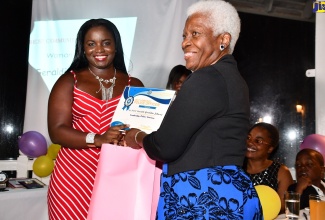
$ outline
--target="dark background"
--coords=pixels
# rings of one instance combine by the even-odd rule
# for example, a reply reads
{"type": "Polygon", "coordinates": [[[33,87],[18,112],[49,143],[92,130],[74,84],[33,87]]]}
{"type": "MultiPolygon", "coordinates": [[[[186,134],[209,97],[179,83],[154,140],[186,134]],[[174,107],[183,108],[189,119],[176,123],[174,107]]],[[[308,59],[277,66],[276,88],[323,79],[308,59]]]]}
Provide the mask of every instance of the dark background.
{"type": "Polygon", "coordinates": [[[294,167],[295,156],[299,149],[300,143],[304,137],[315,132],[315,78],[306,77],[306,69],[315,69],[315,23],[284,19],[259,15],[240,13],[242,24],[242,30],[238,41],[234,51],[234,55],[238,62],[238,67],[246,81],[250,90],[251,112],[251,124],[256,123],[258,119],[267,113],[273,117],[272,124],[276,126],[279,130],[280,136],[280,142],[279,147],[274,156],[276,158],[290,167],[294,167]],[[304,114],[297,113],[296,108],[297,103],[303,105],[304,109],[304,114]],[[295,131],[297,138],[292,140],[288,138],[289,131],[295,131]]]}
{"type": "Polygon", "coordinates": [[[0,14],[0,25],[1,29],[0,36],[0,115],[0,159],[8,159],[17,158],[19,155],[17,140],[18,140],[18,136],[22,134],[23,128],[25,105],[27,81],[28,63],[28,55],[29,39],[31,20],[32,0],[24,0],[22,1],[1,1],[0,14]],[[7,130],[8,126],[12,127],[12,131],[7,130]]]}
{"type": "MultiPolygon", "coordinates": [[[[299,149],[300,141],[307,135],[315,132],[315,79],[306,77],[305,73],[307,69],[314,69],[315,55],[315,23],[291,20],[252,14],[240,13],[242,24],[242,30],[234,54],[238,62],[238,66],[250,89],[251,111],[251,123],[253,124],[266,114],[273,116],[273,124],[278,127],[281,139],[279,149],[274,156],[289,167],[293,167],[295,154],[299,149]],[[287,133],[291,130],[296,130],[297,139],[291,140],[287,138],[287,133]],[[304,114],[296,113],[296,104],[302,104],[304,108],[304,114]]],[[[28,52],[32,4],[32,0],[25,0],[20,2],[5,1],[1,3],[0,16],[0,25],[2,30],[0,36],[0,65],[1,69],[0,92],[0,159],[16,159],[19,154],[17,141],[23,130],[28,66],[28,52]],[[10,133],[6,129],[9,124],[13,129],[10,133]]]]}

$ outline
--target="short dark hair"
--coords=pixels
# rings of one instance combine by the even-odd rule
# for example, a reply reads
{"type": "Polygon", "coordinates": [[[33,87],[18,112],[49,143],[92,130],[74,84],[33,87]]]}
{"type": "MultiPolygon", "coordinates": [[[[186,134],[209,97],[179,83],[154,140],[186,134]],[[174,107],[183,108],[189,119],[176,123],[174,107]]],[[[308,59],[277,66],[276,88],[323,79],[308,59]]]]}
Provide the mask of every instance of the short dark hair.
{"type": "Polygon", "coordinates": [[[125,73],[127,73],[126,66],[125,66],[123,49],[120,34],[117,28],[113,23],[108,20],[101,18],[97,19],[91,19],[85,22],[80,28],[77,34],[75,53],[73,61],[67,71],[74,70],[78,70],[84,68],[88,66],[88,61],[85,56],[84,53],[84,42],[86,33],[92,28],[95,27],[101,26],[105,27],[108,31],[112,33],[114,38],[116,50],[115,56],[113,62],[115,68],[125,73]]]}
{"type": "Polygon", "coordinates": [[[324,166],[324,160],[323,155],[319,152],[313,149],[305,148],[301,150],[297,153],[296,158],[297,160],[298,156],[300,156],[302,154],[308,154],[314,156],[321,166],[324,166]]]}
{"type": "Polygon", "coordinates": [[[270,144],[275,148],[277,148],[279,144],[279,133],[277,128],[271,124],[264,122],[254,124],[251,128],[250,127],[249,134],[251,130],[257,127],[260,127],[266,129],[269,134],[269,138],[271,139],[271,143],[270,144]]]}
{"type": "Polygon", "coordinates": [[[166,89],[170,89],[170,85],[171,87],[175,82],[179,81],[180,78],[184,75],[186,75],[187,76],[191,74],[191,70],[187,69],[184,65],[177,65],[173,67],[170,72],[169,75],[168,81],[166,85],[166,89]]]}

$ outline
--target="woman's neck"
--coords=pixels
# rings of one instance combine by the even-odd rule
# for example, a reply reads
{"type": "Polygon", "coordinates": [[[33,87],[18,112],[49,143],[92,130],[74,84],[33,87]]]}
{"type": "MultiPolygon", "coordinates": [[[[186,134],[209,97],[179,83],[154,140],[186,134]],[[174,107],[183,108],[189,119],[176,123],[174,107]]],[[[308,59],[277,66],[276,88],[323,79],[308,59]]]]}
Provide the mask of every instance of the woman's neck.
{"type": "Polygon", "coordinates": [[[250,158],[247,162],[247,172],[251,174],[259,173],[260,172],[266,169],[271,165],[273,161],[267,159],[263,160],[250,160],[250,158]]]}

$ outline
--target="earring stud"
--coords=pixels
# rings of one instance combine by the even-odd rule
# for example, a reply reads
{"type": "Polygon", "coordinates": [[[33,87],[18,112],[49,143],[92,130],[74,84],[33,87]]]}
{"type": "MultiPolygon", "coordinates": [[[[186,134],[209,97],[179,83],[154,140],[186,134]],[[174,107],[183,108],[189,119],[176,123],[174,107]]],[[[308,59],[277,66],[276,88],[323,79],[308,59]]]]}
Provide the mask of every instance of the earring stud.
{"type": "Polygon", "coordinates": [[[225,45],[224,44],[220,44],[220,51],[223,51],[225,49],[225,45]]]}

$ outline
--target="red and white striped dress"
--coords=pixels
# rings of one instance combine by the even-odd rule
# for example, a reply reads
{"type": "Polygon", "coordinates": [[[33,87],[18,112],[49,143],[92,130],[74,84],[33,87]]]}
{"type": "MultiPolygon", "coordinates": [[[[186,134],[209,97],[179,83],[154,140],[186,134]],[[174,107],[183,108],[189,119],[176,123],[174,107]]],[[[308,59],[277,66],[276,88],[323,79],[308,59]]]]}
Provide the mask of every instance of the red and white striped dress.
{"type": "MultiPolygon", "coordinates": [[[[48,193],[48,203],[49,219],[54,220],[68,219],[69,220],[86,219],[87,217],[96,172],[100,153],[100,148],[77,149],[71,149],[66,147],[62,147],[57,157],[55,167],[52,173],[48,193]]],[[[75,79],[74,92],[74,102],[72,107],[73,121],[73,128],[85,132],[92,132],[101,134],[108,130],[113,115],[121,96],[116,97],[110,100],[100,100],[78,89],[75,73],[72,72],[75,79]]]]}

